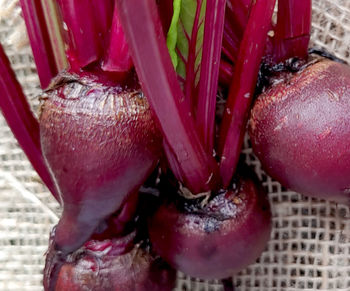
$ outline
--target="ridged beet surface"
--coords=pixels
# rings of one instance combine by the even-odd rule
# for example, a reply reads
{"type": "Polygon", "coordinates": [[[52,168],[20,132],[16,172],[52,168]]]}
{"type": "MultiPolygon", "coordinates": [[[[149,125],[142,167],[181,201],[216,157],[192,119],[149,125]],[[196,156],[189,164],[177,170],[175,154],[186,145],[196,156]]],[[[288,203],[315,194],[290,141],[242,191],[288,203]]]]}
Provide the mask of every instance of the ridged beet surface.
{"type": "Polygon", "coordinates": [[[102,221],[120,208],[122,204],[146,179],[155,166],[160,155],[161,149],[161,136],[154,122],[146,99],[139,89],[106,85],[95,80],[90,76],[79,77],[67,74],[60,77],[52,88],[43,95],[43,103],[40,121],[41,144],[44,156],[58,186],[64,207],[62,216],[57,226],[55,240],[57,248],[66,254],[78,248],[87,240],[102,221]]]}
{"type": "Polygon", "coordinates": [[[315,63],[296,73],[284,74],[282,78],[258,97],[252,110],[249,125],[249,132],[254,152],[258,157],[267,173],[286,187],[304,194],[349,204],[350,200],[350,92],[350,67],[343,64],[325,59],[321,59],[315,63]]]}

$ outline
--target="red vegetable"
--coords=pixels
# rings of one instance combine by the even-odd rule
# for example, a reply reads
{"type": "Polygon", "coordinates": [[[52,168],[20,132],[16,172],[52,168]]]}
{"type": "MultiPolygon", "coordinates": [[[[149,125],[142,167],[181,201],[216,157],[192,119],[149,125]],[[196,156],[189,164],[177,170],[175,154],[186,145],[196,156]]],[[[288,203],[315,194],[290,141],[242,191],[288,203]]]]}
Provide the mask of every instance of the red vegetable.
{"type": "Polygon", "coordinates": [[[267,59],[274,63],[282,61],[277,67],[279,71],[288,63],[293,64],[288,58],[293,57],[299,59],[291,69],[275,73],[272,79],[272,86],[265,88],[265,92],[259,97],[252,110],[249,131],[254,151],[261,161],[263,166],[270,175],[279,181],[286,187],[304,194],[349,204],[350,151],[347,146],[349,139],[349,121],[348,117],[349,101],[350,68],[346,65],[327,60],[308,60],[307,48],[310,35],[311,1],[302,1],[284,0],[279,2],[277,23],[271,52],[267,59]],[[306,63],[300,69],[300,62],[306,63]]]}
{"type": "Polygon", "coordinates": [[[40,118],[40,128],[42,151],[60,191],[64,208],[62,216],[57,226],[55,240],[58,249],[65,253],[72,252],[85,242],[104,219],[119,209],[128,196],[137,190],[147,178],[155,166],[161,152],[161,136],[154,122],[145,98],[137,87],[128,87],[112,86],[93,79],[92,75],[86,74],[82,77],[69,75],[59,79],[54,87],[45,93],[43,106],[40,118]]]}
{"type": "Polygon", "coordinates": [[[150,290],[161,291],[173,290],[176,278],[176,271],[171,268],[158,257],[147,251],[143,245],[139,243],[134,245],[133,241],[134,237],[133,232],[127,236],[122,238],[113,238],[100,241],[95,241],[91,240],[78,250],[64,258],[59,257],[59,253],[54,247],[54,242],[51,237],[50,246],[47,256],[44,277],[44,286],[46,291],[81,291],[85,290],[106,291],[117,291],[121,290],[126,291],[146,291],[150,290]]]}
{"type": "Polygon", "coordinates": [[[350,119],[349,115],[350,105],[350,68],[343,64],[323,59],[313,63],[313,62],[297,73],[281,73],[275,83],[262,94],[258,98],[252,110],[249,129],[253,150],[260,160],[267,173],[287,187],[304,194],[349,204],[350,200],[350,152],[349,148],[350,136],[350,119]]]}
{"type": "MultiPolygon", "coordinates": [[[[43,154],[59,189],[64,209],[51,244],[45,279],[51,282],[49,288],[75,289],[78,282],[72,278],[89,270],[80,269],[89,259],[85,252],[88,246],[84,245],[83,254],[75,251],[91,238],[103,240],[123,233],[134,216],[138,189],[156,165],[163,147],[169,167],[182,188],[194,195],[212,195],[207,206],[192,205],[191,210],[177,208],[172,204],[162,205],[150,220],[150,236],[155,249],[173,265],[188,274],[205,278],[223,278],[242,268],[255,259],[262,250],[269,236],[271,216],[266,198],[254,179],[239,175],[237,188],[231,186],[238,162],[250,106],[253,96],[261,60],[265,53],[265,60],[273,64],[294,54],[305,58],[308,41],[311,5],[310,1],[279,0],[277,25],[271,23],[275,0],[250,1],[246,0],[229,1],[221,0],[209,1],[195,0],[181,3],[165,0],[157,5],[155,0],[119,0],[115,1],[59,0],[69,63],[69,74],[60,76],[45,94],[40,123],[40,135],[43,154]],[[218,79],[231,84],[221,124],[215,118],[218,79]],[[139,86],[137,77],[148,99],[164,139],[160,135],[139,86]],[[167,48],[163,29],[170,26],[175,47],[167,48]],[[304,21],[294,20],[298,9],[304,11],[304,21]],[[275,29],[275,39],[267,38],[267,31],[275,29]],[[188,9],[188,19],[178,11],[188,9]],[[215,131],[216,123],[220,126],[219,140],[215,131]],[[52,255],[61,262],[52,264],[52,255]],[[173,20],[180,25],[172,30],[173,20]],[[57,285],[52,280],[59,274],[57,285]],[[134,76],[133,65],[139,76],[134,76]],[[174,69],[179,62],[181,69],[174,69]],[[219,60],[221,52],[225,59],[219,60]]],[[[26,15],[27,23],[35,24],[41,38],[32,45],[47,50],[59,51],[49,35],[54,29],[45,30],[43,13],[26,15]]],[[[102,289],[129,288],[115,282],[113,276],[108,273],[106,286],[102,281],[104,277],[93,277],[97,283],[91,283],[91,273],[86,274],[89,288],[94,289],[98,283],[102,289]]],[[[46,6],[36,3],[28,6],[30,11],[47,11],[46,6]]],[[[49,71],[50,57],[42,54],[42,65],[49,71]]],[[[108,271],[113,269],[109,254],[105,256],[108,271]]],[[[118,269],[118,277],[125,271],[118,269]]],[[[29,1],[22,0],[24,8],[29,1]]],[[[56,73],[51,71],[49,79],[56,73]]],[[[54,62],[55,71],[59,66],[54,62]]]]}
{"type": "MultiPolygon", "coordinates": [[[[270,236],[271,228],[271,214],[268,201],[263,190],[251,176],[251,171],[237,175],[233,188],[221,191],[204,206],[197,205],[188,201],[183,204],[174,202],[162,204],[149,221],[149,235],[153,247],[169,264],[188,275],[204,279],[216,279],[225,278],[232,275],[256,260],[264,248],[270,236]]],[[[170,193],[162,193],[168,196],[170,193]]]]}

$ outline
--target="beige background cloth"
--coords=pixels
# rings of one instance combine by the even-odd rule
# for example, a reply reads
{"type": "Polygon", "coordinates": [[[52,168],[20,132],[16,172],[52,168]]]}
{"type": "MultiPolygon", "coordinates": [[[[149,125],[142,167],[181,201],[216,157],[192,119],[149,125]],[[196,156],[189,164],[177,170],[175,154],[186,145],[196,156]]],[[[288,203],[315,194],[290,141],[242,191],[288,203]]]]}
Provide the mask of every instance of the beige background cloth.
{"type": "MultiPolygon", "coordinates": [[[[279,183],[272,180],[261,170],[259,162],[254,156],[246,139],[244,152],[247,163],[253,166],[267,191],[272,205],[273,221],[273,229],[270,240],[264,252],[256,263],[244,270],[233,279],[238,291],[325,290],[350,290],[350,234],[349,207],[304,197],[296,193],[282,188],[279,183]]],[[[41,182],[24,155],[2,117],[0,115],[0,290],[42,290],[42,273],[49,232],[52,226],[57,222],[60,209],[41,182]]],[[[0,41],[4,44],[18,78],[33,106],[33,111],[37,110],[38,101],[36,97],[40,91],[30,48],[23,44],[23,34],[24,28],[19,16],[20,12],[14,5],[14,0],[0,0],[1,9],[0,32],[0,41]]],[[[350,0],[313,0],[313,21],[312,44],[326,49],[350,63],[350,0]]],[[[206,291],[223,290],[218,281],[207,282],[189,278],[179,273],[176,290],[191,290],[206,291]]]]}

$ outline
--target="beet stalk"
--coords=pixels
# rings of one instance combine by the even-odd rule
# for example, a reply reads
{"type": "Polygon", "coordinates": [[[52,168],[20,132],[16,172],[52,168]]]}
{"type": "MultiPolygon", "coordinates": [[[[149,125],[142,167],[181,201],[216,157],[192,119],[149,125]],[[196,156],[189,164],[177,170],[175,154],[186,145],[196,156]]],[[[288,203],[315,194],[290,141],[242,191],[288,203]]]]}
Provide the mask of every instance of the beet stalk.
{"type": "Polygon", "coordinates": [[[121,25],[120,20],[118,14],[118,10],[116,6],[114,8],[113,19],[110,36],[108,48],[107,52],[103,61],[102,69],[105,71],[123,72],[127,72],[132,68],[133,64],[131,57],[129,52],[128,45],[125,40],[123,29],[121,25]]]}
{"type": "Polygon", "coordinates": [[[243,141],[249,109],[254,93],[261,60],[264,52],[268,29],[269,29],[274,6],[275,6],[275,0],[268,0],[266,1],[256,1],[252,8],[248,22],[240,48],[238,59],[235,68],[233,79],[225,109],[220,131],[219,148],[220,158],[220,172],[223,185],[225,188],[229,185],[236,168],[243,141]]]}
{"type": "Polygon", "coordinates": [[[94,16],[94,12],[98,10],[90,4],[90,1],[81,1],[71,0],[67,1],[63,0],[58,0],[61,15],[65,24],[64,28],[65,34],[65,40],[68,44],[68,49],[67,53],[69,62],[71,66],[71,70],[79,71],[82,68],[98,60],[102,54],[102,44],[99,35],[100,22],[94,16]]]}
{"type": "Polygon", "coordinates": [[[141,81],[142,87],[158,120],[166,141],[166,152],[171,168],[177,177],[181,181],[195,194],[212,189],[217,182],[216,176],[217,166],[212,156],[207,154],[201,142],[195,126],[189,102],[184,96],[179,85],[166,45],[157,8],[153,0],[138,1],[134,0],[118,0],[117,4],[119,8],[121,20],[124,28],[138,75],[141,81]]]}
{"type": "Polygon", "coordinates": [[[207,2],[205,18],[204,30],[203,49],[199,84],[196,113],[196,121],[204,144],[208,153],[212,153],[214,148],[216,99],[218,87],[218,79],[219,75],[222,37],[223,37],[224,22],[225,4],[226,0],[218,0],[211,2],[207,2]]]}
{"type": "Polygon", "coordinates": [[[31,111],[30,107],[24,95],[21,87],[10,65],[10,63],[1,45],[0,46],[0,108],[8,124],[20,145],[27,156],[33,167],[48,188],[57,200],[59,200],[59,196],[53,180],[43,158],[40,142],[39,123],[31,111]]]}
{"type": "MultiPolygon", "coordinates": [[[[58,70],[57,66],[53,52],[53,49],[46,24],[44,12],[41,2],[42,1],[20,0],[21,6],[28,33],[38,74],[41,84],[42,88],[46,88],[49,84],[52,79],[58,74],[58,70]]],[[[56,46],[60,46],[57,43],[56,46]]]]}
{"type": "Polygon", "coordinates": [[[312,2],[308,0],[279,0],[278,5],[277,24],[275,28],[275,35],[273,41],[274,42],[273,47],[274,48],[273,57],[276,63],[283,61],[289,58],[296,57],[306,59],[308,55],[308,46],[310,38],[312,2]]]}

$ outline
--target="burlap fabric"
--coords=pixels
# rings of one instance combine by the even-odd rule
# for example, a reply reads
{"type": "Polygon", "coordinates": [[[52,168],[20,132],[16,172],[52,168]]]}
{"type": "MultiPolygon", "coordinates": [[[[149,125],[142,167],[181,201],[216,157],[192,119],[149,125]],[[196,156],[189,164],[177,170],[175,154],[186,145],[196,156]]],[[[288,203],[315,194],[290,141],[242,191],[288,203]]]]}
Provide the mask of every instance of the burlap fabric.
{"type": "MultiPolygon", "coordinates": [[[[350,213],[348,207],[305,197],[281,187],[279,183],[272,180],[261,170],[259,162],[254,156],[246,139],[244,152],[247,163],[253,166],[267,191],[272,205],[273,221],[273,229],[270,240],[265,251],[255,263],[233,278],[234,284],[239,291],[324,290],[350,290],[350,213]]],[[[57,221],[60,210],[30,165],[1,116],[0,121],[0,290],[42,290],[42,272],[49,231],[57,221]]],[[[350,63],[350,0],[313,0],[313,21],[312,44],[326,49],[350,63]]],[[[36,96],[40,90],[29,46],[17,47],[23,43],[23,26],[21,22],[19,9],[13,5],[15,0],[0,0],[2,18],[0,24],[0,40],[4,45],[19,79],[35,111],[38,103],[36,96]]],[[[206,291],[223,290],[222,285],[217,281],[206,282],[189,278],[179,273],[176,290],[201,290],[206,291]]]]}

